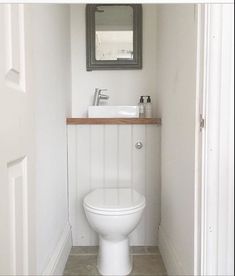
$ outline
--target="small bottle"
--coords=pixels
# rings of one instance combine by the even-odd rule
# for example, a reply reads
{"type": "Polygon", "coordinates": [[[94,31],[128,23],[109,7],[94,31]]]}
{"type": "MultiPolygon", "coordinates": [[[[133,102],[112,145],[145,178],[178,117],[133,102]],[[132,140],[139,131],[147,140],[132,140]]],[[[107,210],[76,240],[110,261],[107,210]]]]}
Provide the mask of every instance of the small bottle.
{"type": "Polygon", "coordinates": [[[140,101],[138,105],[139,107],[139,116],[140,118],[144,118],[145,116],[145,109],[144,98],[142,95],[140,98],[140,101]]]}
{"type": "Polygon", "coordinates": [[[147,98],[147,103],[145,105],[145,117],[148,118],[152,118],[152,107],[151,98],[149,95],[147,98]]]}

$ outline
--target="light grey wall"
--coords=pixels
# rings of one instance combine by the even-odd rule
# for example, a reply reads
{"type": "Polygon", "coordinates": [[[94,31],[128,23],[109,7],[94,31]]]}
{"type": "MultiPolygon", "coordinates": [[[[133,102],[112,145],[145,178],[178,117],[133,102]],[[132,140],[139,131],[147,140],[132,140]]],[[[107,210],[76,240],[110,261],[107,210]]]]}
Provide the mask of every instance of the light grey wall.
{"type": "Polygon", "coordinates": [[[159,5],[158,11],[157,32],[158,36],[157,53],[157,75],[158,95],[160,95],[160,105],[162,121],[162,157],[161,161],[162,171],[162,191],[160,243],[165,255],[165,260],[168,259],[167,265],[170,273],[177,273],[171,270],[173,263],[172,256],[176,255],[175,265],[178,267],[182,274],[193,275],[194,247],[194,179],[195,173],[194,168],[195,148],[195,115],[196,93],[196,27],[195,6],[186,4],[188,5],[159,5]]]}
{"type": "Polygon", "coordinates": [[[70,21],[69,16],[70,10],[68,5],[46,5],[42,4],[38,5],[26,5],[26,15],[27,51],[29,51],[30,56],[27,69],[30,75],[30,93],[35,93],[35,117],[36,139],[36,212],[35,214],[37,223],[36,227],[37,269],[38,276],[42,274],[49,262],[68,222],[67,195],[67,158],[66,147],[67,143],[66,136],[66,118],[69,114],[70,92],[70,21]]]}
{"type": "Polygon", "coordinates": [[[156,12],[157,13],[156,5],[143,5],[143,70],[137,70],[96,71],[88,72],[86,70],[86,52],[85,29],[85,5],[81,4],[74,5],[71,5],[71,46],[72,68],[72,113],[73,117],[87,117],[87,107],[92,104],[93,95],[95,87],[102,88],[107,88],[110,96],[109,105],[134,105],[138,103],[140,95],[151,95],[153,99],[154,111],[154,115],[158,116],[157,93],[156,70],[156,58],[157,36],[156,28],[157,24],[156,12]]]}

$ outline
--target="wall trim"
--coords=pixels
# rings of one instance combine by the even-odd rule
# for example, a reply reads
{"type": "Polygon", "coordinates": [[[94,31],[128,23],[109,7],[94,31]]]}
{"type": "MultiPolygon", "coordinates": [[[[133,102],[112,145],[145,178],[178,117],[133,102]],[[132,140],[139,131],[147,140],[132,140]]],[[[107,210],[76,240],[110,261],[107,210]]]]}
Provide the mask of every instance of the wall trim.
{"type": "Polygon", "coordinates": [[[68,222],[61,236],[60,240],[59,240],[55,249],[51,257],[47,266],[42,274],[43,275],[63,275],[63,273],[70,251],[72,247],[72,242],[71,227],[68,222]]]}
{"type": "Polygon", "coordinates": [[[159,226],[159,249],[164,263],[167,270],[168,275],[186,275],[186,274],[183,268],[182,263],[179,258],[179,254],[178,254],[174,245],[172,241],[170,240],[162,226],[159,226]]]}

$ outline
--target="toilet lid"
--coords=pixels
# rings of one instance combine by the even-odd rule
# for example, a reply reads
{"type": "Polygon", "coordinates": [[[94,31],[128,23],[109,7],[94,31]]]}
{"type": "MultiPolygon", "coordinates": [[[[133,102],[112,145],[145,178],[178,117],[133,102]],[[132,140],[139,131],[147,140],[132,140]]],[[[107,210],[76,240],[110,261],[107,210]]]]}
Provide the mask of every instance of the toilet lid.
{"type": "Polygon", "coordinates": [[[138,208],[142,207],[145,203],[145,197],[134,190],[130,188],[100,188],[102,189],[97,189],[88,194],[84,199],[84,204],[87,206],[96,210],[104,211],[117,212],[132,210],[138,208]]]}

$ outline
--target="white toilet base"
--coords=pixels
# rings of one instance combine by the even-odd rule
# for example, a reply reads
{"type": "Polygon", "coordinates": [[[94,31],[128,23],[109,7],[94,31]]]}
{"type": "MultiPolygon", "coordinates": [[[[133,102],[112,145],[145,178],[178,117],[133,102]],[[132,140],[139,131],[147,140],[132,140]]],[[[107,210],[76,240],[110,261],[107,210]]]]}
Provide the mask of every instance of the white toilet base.
{"type": "Polygon", "coordinates": [[[107,240],[100,236],[99,241],[99,247],[98,264],[97,264],[99,272],[102,275],[109,275],[107,276],[115,275],[122,276],[130,274],[130,273],[132,269],[132,259],[130,255],[128,238],[125,239],[120,241],[113,241],[107,240]]]}

